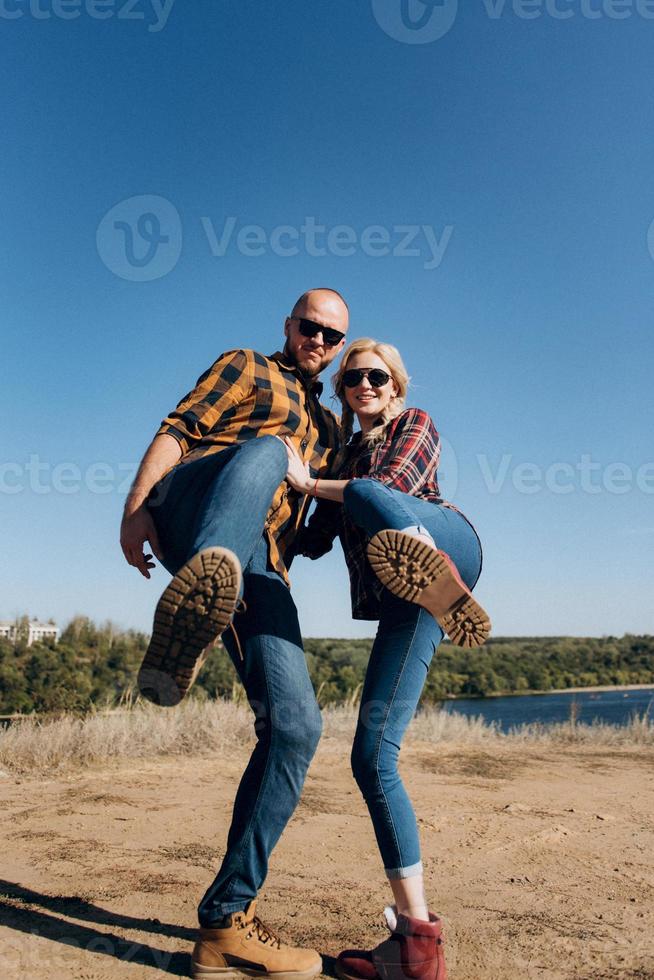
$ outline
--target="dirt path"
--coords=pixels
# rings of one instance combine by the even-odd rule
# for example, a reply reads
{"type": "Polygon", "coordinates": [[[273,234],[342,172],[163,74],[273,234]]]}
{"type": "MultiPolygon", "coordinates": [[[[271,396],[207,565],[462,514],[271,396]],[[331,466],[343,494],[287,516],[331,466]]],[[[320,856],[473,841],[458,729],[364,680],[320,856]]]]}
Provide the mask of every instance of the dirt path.
{"type": "MultiPolygon", "coordinates": [[[[654,751],[635,749],[576,748],[563,751],[541,746],[436,746],[414,743],[403,751],[403,770],[420,818],[429,898],[445,922],[450,980],[653,980],[654,968],[654,751]]],[[[0,888],[0,977],[35,980],[135,980],[187,975],[197,902],[221,856],[235,788],[245,759],[232,757],[222,762],[193,759],[126,765],[55,779],[2,777],[4,873],[0,888]]],[[[327,959],[346,945],[372,944],[383,938],[381,911],[388,898],[368,817],[348,770],[346,742],[325,739],[311,770],[301,804],[274,855],[268,881],[260,901],[261,916],[287,939],[317,947],[327,959]]]]}

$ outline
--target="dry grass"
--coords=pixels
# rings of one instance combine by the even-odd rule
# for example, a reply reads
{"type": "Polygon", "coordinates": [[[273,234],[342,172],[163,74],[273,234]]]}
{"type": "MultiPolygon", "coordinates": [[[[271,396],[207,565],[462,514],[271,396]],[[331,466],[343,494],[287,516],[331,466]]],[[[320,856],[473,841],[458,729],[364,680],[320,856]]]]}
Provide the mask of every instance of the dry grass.
{"type": "Polygon", "coordinates": [[[47,772],[99,763],[111,759],[203,755],[249,742],[252,737],[252,726],[248,709],[228,701],[208,702],[189,700],[177,708],[164,711],[148,704],[138,703],[132,707],[109,712],[94,713],[82,718],[66,715],[53,719],[21,719],[0,733],[0,765],[14,771],[30,771],[47,772]]]}
{"type": "Polygon", "coordinates": [[[645,746],[654,747],[654,720],[645,713],[641,715],[634,715],[626,725],[621,726],[595,721],[591,724],[579,723],[573,721],[559,724],[547,725],[535,723],[512,728],[505,737],[516,743],[523,742],[557,744],[565,744],[601,746],[645,746]]]}
{"type": "MultiPolygon", "coordinates": [[[[142,702],[109,712],[91,714],[83,718],[65,716],[53,719],[23,719],[0,731],[0,767],[13,772],[54,773],[122,759],[153,759],[168,756],[207,756],[224,749],[242,750],[253,743],[252,715],[245,706],[228,701],[207,702],[192,699],[173,709],[163,710],[142,702]]],[[[480,717],[470,718],[436,708],[424,709],[411,724],[406,740],[433,743],[467,745],[487,745],[500,741],[518,746],[522,743],[559,745],[624,746],[654,746],[654,723],[645,714],[622,727],[596,723],[587,725],[574,722],[554,725],[532,724],[513,729],[504,736],[495,725],[486,724],[480,717]]],[[[323,709],[325,739],[352,740],[358,707],[349,704],[323,709]]]]}

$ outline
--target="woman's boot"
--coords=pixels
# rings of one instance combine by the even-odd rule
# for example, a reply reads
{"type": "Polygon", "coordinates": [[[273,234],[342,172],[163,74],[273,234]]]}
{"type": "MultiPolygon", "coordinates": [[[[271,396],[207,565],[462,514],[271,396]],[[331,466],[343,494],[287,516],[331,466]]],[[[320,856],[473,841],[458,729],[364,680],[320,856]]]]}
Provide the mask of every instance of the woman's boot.
{"type": "Polygon", "coordinates": [[[431,913],[429,922],[401,914],[396,916],[394,909],[385,908],[385,917],[391,933],[390,937],[371,951],[347,950],[340,953],[336,961],[336,971],[341,980],[446,980],[447,976],[444,954],[441,919],[431,913]]]}
{"type": "Polygon", "coordinates": [[[385,529],[373,536],[367,547],[367,555],[372,568],[384,586],[401,598],[421,605],[437,620],[454,645],[475,647],[483,644],[489,635],[491,626],[489,617],[462,580],[454,563],[448,555],[413,535],[392,529],[385,529]]]}

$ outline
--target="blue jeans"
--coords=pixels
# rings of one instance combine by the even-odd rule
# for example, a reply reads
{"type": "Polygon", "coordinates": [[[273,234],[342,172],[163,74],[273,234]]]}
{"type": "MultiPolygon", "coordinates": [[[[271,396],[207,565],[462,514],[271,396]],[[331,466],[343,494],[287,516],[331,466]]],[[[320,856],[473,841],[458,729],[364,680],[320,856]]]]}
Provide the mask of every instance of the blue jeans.
{"type": "MultiPolygon", "coordinates": [[[[406,602],[384,589],[379,625],[367,669],[351,759],[353,773],[368,807],[387,876],[392,879],[408,877],[422,873],[419,837],[415,815],[397,768],[402,738],[415,712],[432,658],[444,635],[437,621],[417,604],[406,602]]],[[[347,485],[344,494],[344,507],[348,517],[370,537],[384,528],[402,529],[419,524],[428,530],[439,547],[450,555],[466,585],[472,589],[481,571],[481,548],[475,531],[463,515],[449,508],[394,490],[375,480],[358,478],[347,485]]]]}
{"type": "Polygon", "coordinates": [[[153,489],[148,505],[157,526],[166,569],[172,574],[197,551],[214,544],[229,547],[239,556],[243,570],[243,598],[247,608],[234,619],[244,659],[240,658],[231,630],[226,631],[222,639],[243,684],[253,713],[257,743],[238,787],[224,858],[217,876],[199,904],[199,925],[207,928],[228,913],[244,909],[257,894],[266,877],[269,857],[297,804],[308,768],[320,738],[322,720],[307,669],[296,609],[290,591],[278,573],[269,568],[267,543],[262,535],[264,522],[275,492],[286,475],[287,459],[284,444],[273,437],[264,436],[176,467],[153,489]]]}

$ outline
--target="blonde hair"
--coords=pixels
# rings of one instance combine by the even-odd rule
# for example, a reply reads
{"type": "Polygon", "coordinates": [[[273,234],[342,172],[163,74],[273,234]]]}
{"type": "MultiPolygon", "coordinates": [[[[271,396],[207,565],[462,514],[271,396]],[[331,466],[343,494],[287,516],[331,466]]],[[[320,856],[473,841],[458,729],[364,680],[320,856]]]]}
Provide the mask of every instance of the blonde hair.
{"type": "Polygon", "coordinates": [[[347,403],[343,381],[343,375],[348,368],[348,361],[357,354],[367,352],[374,353],[383,360],[397,388],[397,392],[382,413],[378,422],[367,435],[362,436],[362,444],[372,446],[384,440],[390,422],[404,410],[409,381],[409,377],[398,349],[392,345],[369,338],[362,338],[351,343],[344,352],[339,368],[333,379],[334,390],[342,405],[342,411],[340,432],[343,446],[347,444],[352,434],[354,425],[354,412],[347,403]]]}

